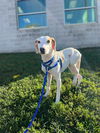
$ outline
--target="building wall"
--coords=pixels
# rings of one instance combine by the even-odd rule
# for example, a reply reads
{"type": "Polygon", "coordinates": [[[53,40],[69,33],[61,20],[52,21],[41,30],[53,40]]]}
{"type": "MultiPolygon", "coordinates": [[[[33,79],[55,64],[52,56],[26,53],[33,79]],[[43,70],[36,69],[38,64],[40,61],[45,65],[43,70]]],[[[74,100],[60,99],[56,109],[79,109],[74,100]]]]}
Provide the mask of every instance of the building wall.
{"type": "Polygon", "coordinates": [[[57,42],[57,49],[61,49],[67,47],[83,48],[84,47],[95,47],[100,46],[100,0],[97,0],[97,21],[96,23],[86,24],[81,24],[65,25],[64,22],[64,4],[63,0],[53,0],[47,0],[47,15],[48,27],[43,28],[31,29],[26,29],[21,30],[17,28],[17,24],[16,7],[16,0],[3,0],[0,4],[0,53],[19,52],[27,52],[34,51],[34,41],[37,37],[45,35],[47,35],[51,36],[55,38],[57,42]],[[54,2],[54,1],[55,1],[55,5],[54,2]]]}

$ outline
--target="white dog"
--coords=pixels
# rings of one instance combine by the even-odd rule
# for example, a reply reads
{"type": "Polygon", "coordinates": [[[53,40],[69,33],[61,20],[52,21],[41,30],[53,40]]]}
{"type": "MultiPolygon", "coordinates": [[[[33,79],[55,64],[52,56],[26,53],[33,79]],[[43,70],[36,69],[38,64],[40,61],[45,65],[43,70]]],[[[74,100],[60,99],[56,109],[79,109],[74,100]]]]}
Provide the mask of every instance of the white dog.
{"type": "Polygon", "coordinates": [[[50,86],[52,78],[53,75],[53,77],[57,82],[57,87],[56,98],[56,102],[59,102],[60,100],[61,81],[61,72],[62,72],[68,67],[72,73],[73,75],[74,73],[73,84],[76,85],[76,84],[79,85],[81,83],[82,77],[79,73],[81,60],[81,53],[77,50],[73,48],[67,48],[60,51],[56,51],[56,43],[55,39],[48,36],[43,36],[41,37],[36,39],[35,43],[35,47],[36,53],[39,53],[41,55],[43,63],[42,67],[42,71],[45,73],[47,69],[49,73],[49,75],[48,73],[47,84],[47,88],[46,92],[44,96],[47,96],[49,94],[50,90],[50,86]]]}

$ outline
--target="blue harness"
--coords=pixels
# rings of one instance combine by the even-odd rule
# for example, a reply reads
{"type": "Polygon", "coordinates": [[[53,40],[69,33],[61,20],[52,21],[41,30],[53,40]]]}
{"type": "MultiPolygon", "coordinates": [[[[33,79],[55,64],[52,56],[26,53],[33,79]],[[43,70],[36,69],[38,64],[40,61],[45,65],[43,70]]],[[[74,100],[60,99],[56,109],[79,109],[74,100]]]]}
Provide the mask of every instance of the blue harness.
{"type": "MultiPolygon", "coordinates": [[[[49,61],[45,62],[42,63],[42,64],[45,68],[46,69],[46,73],[44,78],[43,87],[42,85],[41,95],[39,99],[37,107],[33,115],[32,119],[27,128],[29,128],[33,125],[32,124],[36,117],[40,107],[40,103],[41,104],[44,93],[44,91],[47,81],[48,71],[52,69],[58,65],[59,62],[60,64],[61,69],[62,67],[62,61],[59,57],[59,61],[58,59],[57,61],[53,66],[49,66],[53,63],[54,59],[54,57],[52,57],[49,61]]],[[[26,133],[28,132],[28,129],[27,129],[23,132],[26,133]]]]}
{"type": "Polygon", "coordinates": [[[53,64],[54,58],[53,56],[49,61],[45,62],[44,62],[41,64],[45,67],[46,71],[48,71],[54,68],[58,65],[59,62],[60,64],[60,68],[62,68],[62,62],[61,58],[58,59],[55,64],[51,66],[52,62],[53,64]]]}

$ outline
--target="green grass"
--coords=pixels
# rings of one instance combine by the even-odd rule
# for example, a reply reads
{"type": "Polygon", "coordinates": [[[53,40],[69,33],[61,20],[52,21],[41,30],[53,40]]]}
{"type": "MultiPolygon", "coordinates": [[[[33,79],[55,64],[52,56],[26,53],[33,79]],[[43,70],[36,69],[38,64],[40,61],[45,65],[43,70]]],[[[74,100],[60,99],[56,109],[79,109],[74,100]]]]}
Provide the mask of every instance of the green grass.
{"type": "MultiPolygon", "coordinates": [[[[75,88],[72,84],[72,75],[67,69],[62,75],[62,83],[61,100],[58,104],[54,104],[56,92],[56,84],[54,80],[52,83],[50,97],[44,98],[40,109],[32,128],[30,129],[30,133],[100,133],[100,124],[99,126],[100,117],[99,110],[100,106],[99,102],[100,90],[100,48],[92,48],[90,49],[80,49],[83,55],[81,69],[81,73],[84,77],[83,81],[80,86],[81,87],[75,88]]],[[[41,61],[40,56],[33,53],[22,53],[18,54],[1,54],[0,57],[0,133],[23,133],[29,123],[37,105],[38,100],[41,90],[44,75],[41,71],[41,61]]]]}

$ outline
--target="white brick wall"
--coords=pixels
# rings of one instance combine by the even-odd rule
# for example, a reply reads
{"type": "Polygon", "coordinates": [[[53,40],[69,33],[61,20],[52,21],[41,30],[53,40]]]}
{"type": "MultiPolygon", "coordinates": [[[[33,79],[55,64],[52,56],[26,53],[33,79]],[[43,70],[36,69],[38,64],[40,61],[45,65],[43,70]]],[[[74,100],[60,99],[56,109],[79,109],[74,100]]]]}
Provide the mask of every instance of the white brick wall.
{"type": "Polygon", "coordinates": [[[17,28],[16,9],[16,0],[2,0],[2,1],[0,4],[0,53],[19,52],[25,52],[34,51],[34,47],[33,43],[36,38],[43,35],[49,35],[55,37],[55,38],[57,42],[57,49],[61,49],[67,47],[78,47],[76,48],[85,47],[93,47],[100,46],[100,0],[97,0],[97,23],[86,24],[66,25],[64,23],[64,5],[63,0],[47,0],[47,13],[48,27],[44,28],[37,29],[19,30],[17,28]]]}

